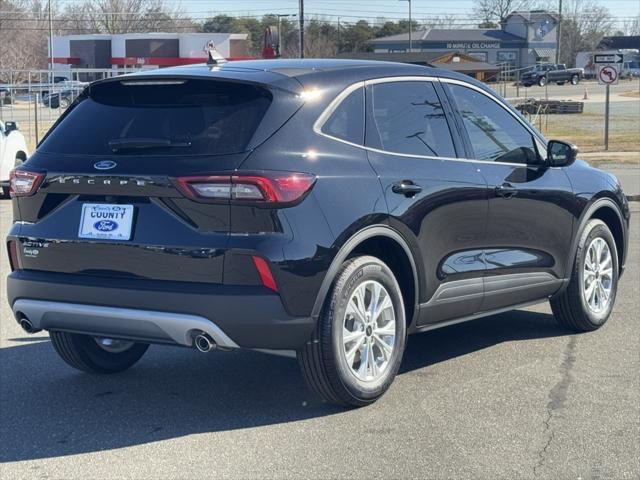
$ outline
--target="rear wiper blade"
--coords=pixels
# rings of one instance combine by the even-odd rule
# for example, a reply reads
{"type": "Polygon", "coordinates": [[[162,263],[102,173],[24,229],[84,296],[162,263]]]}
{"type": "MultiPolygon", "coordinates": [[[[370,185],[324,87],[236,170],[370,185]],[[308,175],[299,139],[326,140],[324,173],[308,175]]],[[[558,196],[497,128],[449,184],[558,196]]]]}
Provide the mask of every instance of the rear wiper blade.
{"type": "Polygon", "coordinates": [[[109,148],[114,152],[125,149],[145,149],[158,148],[181,147],[187,147],[191,146],[191,142],[172,142],[171,140],[164,138],[121,138],[108,141],[109,148]]]}

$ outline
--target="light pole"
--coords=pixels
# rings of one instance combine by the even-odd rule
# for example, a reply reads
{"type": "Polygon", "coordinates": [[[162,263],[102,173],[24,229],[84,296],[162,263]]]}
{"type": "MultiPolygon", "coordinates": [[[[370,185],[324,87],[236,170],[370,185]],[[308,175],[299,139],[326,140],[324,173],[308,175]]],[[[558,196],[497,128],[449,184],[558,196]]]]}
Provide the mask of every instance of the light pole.
{"type": "Polygon", "coordinates": [[[297,15],[295,14],[276,14],[276,15],[278,19],[278,57],[282,57],[283,47],[282,49],[283,42],[282,25],[282,21],[280,20],[284,17],[294,17],[297,15]]]}
{"type": "Polygon", "coordinates": [[[555,62],[557,65],[559,62],[560,54],[561,38],[562,16],[562,0],[559,0],[559,10],[558,21],[557,34],[557,38],[556,42],[557,42],[555,62]]]}
{"type": "Polygon", "coordinates": [[[299,56],[300,58],[304,58],[304,0],[299,0],[299,51],[300,49],[299,56]]]}
{"type": "Polygon", "coordinates": [[[409,18],[409,52],[413,51],[412,50],[412,0],[398,0],[400,1],[404,1],[408,2],[409,18]]]}
{"type": "MultiPolygon", "coordinates": [[[[49,50],[50,64],[50,68],[51,72],[53,72],[54,66],[53,67],[54,59],[53,61],[52,36],[52,0],[49,0],[48,5],[49,27],[49,50]]],[[[51,82],[53,82],[53,76],[51,73],[51,82]]]]}

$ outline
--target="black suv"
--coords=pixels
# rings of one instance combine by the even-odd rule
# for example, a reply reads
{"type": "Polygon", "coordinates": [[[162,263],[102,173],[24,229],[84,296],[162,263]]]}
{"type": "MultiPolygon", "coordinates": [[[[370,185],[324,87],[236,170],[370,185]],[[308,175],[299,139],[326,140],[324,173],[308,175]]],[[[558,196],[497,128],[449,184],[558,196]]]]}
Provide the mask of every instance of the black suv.
{"type": "Polygon", "coordinates": [[[108,79],[91,84],[60,118],[30,159],[11,174],[14,221],[7,240],[12,269],[8,281],[8,299],[17,320],[27,332],[49,330],[54,349],[72,367],[91,372],[117,372],[132,366],[152,343],[176,344],[201,350],[244,348],[296,355],[308,384],[330,402],[359,406],[374,402],[389,387],[400,366],[407,335],[549,299],[559,323],[578,332],[598,329],[611,313],[627,250],[629,209],[616,178],[576,160],[576,148],[560,141],[547,141],[515,110],[483,84],[449,71],[403,64],[338,60],[259,60],[166,69],[108,79]]]}

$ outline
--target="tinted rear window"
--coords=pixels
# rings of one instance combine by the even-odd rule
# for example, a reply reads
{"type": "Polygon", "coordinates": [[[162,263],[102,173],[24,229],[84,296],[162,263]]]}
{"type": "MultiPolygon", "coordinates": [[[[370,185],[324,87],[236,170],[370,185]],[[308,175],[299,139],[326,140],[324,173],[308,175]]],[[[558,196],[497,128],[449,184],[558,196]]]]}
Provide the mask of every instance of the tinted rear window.
{"type": "Polygon", "coordinates": [[[61,154],[114,155],[114,140],[121,145],[115,154],[154,155],[211,155],[237,153],[245,150],[272,103],[272,94],[265,88],[248,84],[207,80],[189,80],[158,83],[137,83],[133,79],[90,86],[89,96],[80,102],[49,135],[38,149],[45,152],[61,154]],[[142,140],[129,149],[127,140],[142,140]],[[167,142],[172,146],[157,146],[159,140],[167,142]]]}

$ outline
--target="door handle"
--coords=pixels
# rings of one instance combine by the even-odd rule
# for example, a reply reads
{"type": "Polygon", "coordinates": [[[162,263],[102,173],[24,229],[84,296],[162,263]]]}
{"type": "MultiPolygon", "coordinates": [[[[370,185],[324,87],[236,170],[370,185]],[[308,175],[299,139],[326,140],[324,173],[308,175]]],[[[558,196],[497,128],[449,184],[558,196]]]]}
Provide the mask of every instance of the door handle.
{"type": "Polygon", "coordinates": [[[398,194],[402,194],[406,197],[411,197],[422,191],[422,187],[413,183],[413,181],[409,180],[403,180],[392,185],[392,191],[398,194]]]}
{"type": "Polygon", "coordinates": [[[507,198],[511,198],[517,195],[517,189],[507,182],[503,184],[495,187],[495,194],[500,197],[507,198]]]}

